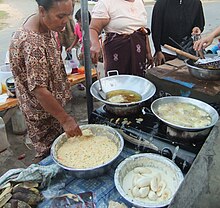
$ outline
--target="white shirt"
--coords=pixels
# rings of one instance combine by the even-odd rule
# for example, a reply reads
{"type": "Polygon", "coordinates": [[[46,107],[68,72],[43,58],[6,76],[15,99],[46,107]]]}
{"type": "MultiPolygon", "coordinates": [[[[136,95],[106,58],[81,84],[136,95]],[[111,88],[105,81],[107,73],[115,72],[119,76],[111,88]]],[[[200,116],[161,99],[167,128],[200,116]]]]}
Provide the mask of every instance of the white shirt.
{"type": "Polygon", "coordinates": [[[104,28],[104,29],[106,33],[111,32],[121,34],[130,34],[141,27],[147,27],[147,13],[142,0],[135,0],[134,2],[130,2],[123,0],[99,0],[94,7],[92,11],[92,18],[109,18],[110,20],[109,24],[104,28]]]}

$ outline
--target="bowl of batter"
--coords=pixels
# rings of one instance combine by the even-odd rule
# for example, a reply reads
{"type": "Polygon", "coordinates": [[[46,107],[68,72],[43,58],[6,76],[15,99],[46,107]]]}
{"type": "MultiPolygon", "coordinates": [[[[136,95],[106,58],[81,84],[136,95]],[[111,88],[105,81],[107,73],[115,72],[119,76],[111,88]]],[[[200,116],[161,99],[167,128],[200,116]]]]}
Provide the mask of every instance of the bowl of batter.
{"type": "Polygon", "coordinates": [[[124,146],[124,142],[123,138],[116,130],[111,127],[103,125],[97,124],[89,124],[80,126],[83,135],[75,137],[67,138],[65,133],[61,134],[54,142],[51,148],[51,154],[54,161],[61,167],[67,170],[72,171],[75,177],[82,178],[91,178],[96,177],[104,173],[109,170],[112,164],[120,154],[122,151],[124,146]]]}

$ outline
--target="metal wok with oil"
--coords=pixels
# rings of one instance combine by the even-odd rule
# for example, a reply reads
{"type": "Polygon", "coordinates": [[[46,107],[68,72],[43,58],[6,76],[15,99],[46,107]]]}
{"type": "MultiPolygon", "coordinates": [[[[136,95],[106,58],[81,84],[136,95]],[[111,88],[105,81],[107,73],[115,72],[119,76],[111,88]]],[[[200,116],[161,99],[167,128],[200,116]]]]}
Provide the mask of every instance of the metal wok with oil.
{"type": "Polygon", "coordinates": [[[155,100],[151,105],[151,109],[155,116],[168,125],[176,129],[184,131],[199,131],[213,127],[215,125],[219,118],[218,112],[211,106],[208,104],[202,101],[192,98],[185,97],[179,96],[171,96],[167,97],[163,97],[155,100]],[[191,104],[200,108],[207,112],[211,118],[211,122],[210,125],[202,127],[187,127],[178,125],[170,122],[160,117],[159,113],[158,112],[158,107],[163,104],[170,103],[181,103],[186,103],[191,104]]]}
{"type": "Polygon", "coordinates": [[[130,75],[112,75],[114,76],[110,76],[102,78],[101,77],[102,87],[104,92],[107,93],[111,91],[118,90],[130,90],[135,92],[141,95],[142,99],[141,100],[137,102],[125,103],[113,103],[103,99],[98,93],[99,89],[99,83],[100,82],[96,81],[91,85],[90,91],[93,96],[94,97],[105,104],[108,111],[117,115],[121,115],[122,116],[131,114],[136,113],[141,109],[143,103],[148,100],[155,94],[156,90],[156,89],[155,85],[148,80],[144,78],[138,76],[130,75]]]}

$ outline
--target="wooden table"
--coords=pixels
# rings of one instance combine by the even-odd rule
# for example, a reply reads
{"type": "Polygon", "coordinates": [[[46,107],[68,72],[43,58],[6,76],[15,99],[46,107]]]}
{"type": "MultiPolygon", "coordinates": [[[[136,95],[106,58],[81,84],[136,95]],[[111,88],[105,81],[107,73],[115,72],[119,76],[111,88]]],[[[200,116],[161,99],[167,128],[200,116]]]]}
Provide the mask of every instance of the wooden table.
{"type": "Polygon", "coordinates": [[[5,101],[7,102],[1,103],[0,104],[0,111],[2,111],[6,110],[10,108],[12,108],[18,105],[18,101],[17,98],[9,98],[5,101]]]}
{"type": "Polygon", "coordinates": [[[3,151],[9,147],[10,145],[7,138],[5,126],[14,114],[18,108],[18,100],[15,98],[7,98],[6,102],[2,103],[0,103],[0,118],[1,116],[5,125],[1,127],[0,132],[0,151],[3,151]]]}
{"type": "MultiPolygon", "coordinates": [[[[7,98],[6,102],[1,102],[0,105],[0,115],[2,118],[5,124],[5,126],[12,117],[18,109],[18,99],[16,98],[7,98]]],[[[74,85],[82,82],[85,81],[85,74],[80,74],[76,73],[78,74],[72,74],[68,75],[68,79],[70,82],[71,86],[75,86],[74,85]]],[[[1,151],[7,148],[9,145],[7,138],[6,138],[3,144],[3,141],[1,141],[0,148],[1,151]]],[[[92,69],[92,78],[94,78],[96,77],[96,73],[95,69],[92,69]]],[[[3,131],[6,131],[4,127],[3,131]]]]}
{"type": "Polygon", "coordinates": [[[194,77],[190,74],[188,69],[184,62],[178,59],[175,59],[164,64],[147,70],[145,76],[147,79],[155,84],[157,89],[157,92],[161,94],[167,93],[171,95],[183,96],[192,97],[204,101],[204,102],[220,104],[220,80],[213,81],[201,80],[194,77]]]}
{"type": "MultiPolygon", "coordinates": [[[[73,86],[84,81],[85,81],[85,74],[81,74],[77,73],[76,74],[72,74],[68,75],[68,79],[70,82],[71,86],[73,86]]],[[[93,69],[91,70],[92,76],[92,78],[95,78],[97,75],[95,69],[93,69]]]]}
{"type": "MultiPolygon", "coordinates": [[[[18,106],[18,102],[17,98],[8,98],[6,102],[2,103],[0,103],[0,112],[6,110],[13,108],[17,106],[18,106]]],[[[77,73],[76,74],[72,74],[68,75],[68,79],[70,82],[71,86],[73,86],[84,81],[85,81],[85,74],[81,74],[77,73]]],[[[95,69],[93,69],[91,70],[92,74],[92,78],[95,78],[97,76],[96,73],[95,69]]],[[[3,120],[5,121],[4,117],[3,120]]],[[[5,123],[7,123],[6,121],[5,123]]]]}

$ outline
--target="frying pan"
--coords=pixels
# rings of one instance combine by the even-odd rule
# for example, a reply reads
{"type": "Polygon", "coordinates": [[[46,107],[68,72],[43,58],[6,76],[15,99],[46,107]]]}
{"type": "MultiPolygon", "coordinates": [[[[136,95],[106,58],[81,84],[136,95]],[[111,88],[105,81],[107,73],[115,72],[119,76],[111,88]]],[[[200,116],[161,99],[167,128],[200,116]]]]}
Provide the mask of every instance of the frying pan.
{"type": "Polygon", "coordinates": [[[102,90],[106,93],[107,93],[114,90],[131,90],[139,94],[142,98],[140,101],[127,103],[114,103],[109,101],[102,98],[99,93],[99,89],[100,85],[98,80],[93,83],[90,88],[90,91],[93,97],[102,102],[105,104],[108,111],[117,115],[123,116],[138,113],[141,109],[141,108],[145,101],[149,100],[155,93],[156,92],[156,88],[154,84],[145,78],[133,75],[113,75],[107,77],[101,78],[102,86],[102,90]]]}

